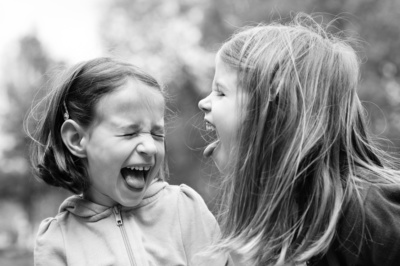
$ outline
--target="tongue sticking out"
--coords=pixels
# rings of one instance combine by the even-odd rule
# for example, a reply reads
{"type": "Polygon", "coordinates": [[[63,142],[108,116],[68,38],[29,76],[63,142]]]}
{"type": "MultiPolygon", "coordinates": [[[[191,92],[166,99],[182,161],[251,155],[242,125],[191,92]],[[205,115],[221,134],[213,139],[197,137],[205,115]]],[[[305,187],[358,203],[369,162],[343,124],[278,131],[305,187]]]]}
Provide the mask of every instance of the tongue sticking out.
{"type": "Polygon", "coordinates": [[[144,171],[130,170],[132,169],[130,169],[125,168],[121,170],[121,172],[125,180],[128,185],[129,186],[136,189],[142,189],[146,186],[145,185],[144,171]]]}
{"type": "Polygon", "coordinates": [[[207,158],[211,156],[215,149],[218,145],[219,144],[219,140],[216,141],[208,145],[205,149],[203,153],[203,157],[204,156],[207,158]]]}

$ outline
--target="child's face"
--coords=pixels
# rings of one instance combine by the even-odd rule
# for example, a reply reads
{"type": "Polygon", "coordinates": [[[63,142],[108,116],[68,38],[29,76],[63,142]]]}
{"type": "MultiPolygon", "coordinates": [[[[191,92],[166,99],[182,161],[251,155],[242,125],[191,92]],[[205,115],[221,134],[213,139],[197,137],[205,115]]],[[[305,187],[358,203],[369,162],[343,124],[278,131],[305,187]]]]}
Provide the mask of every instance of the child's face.
{"type": "Polygon", "coordinates": [[[205,114],[204,118],[207,124],[207,130],[216,130],[219,139],[216,142],[212,143],[205,149],[204,154],[207,157],[211,156],[221,172],[226,172],[232,161],[232,151],[236,143],[236,136],[241,122],[239,109],[243,107],[243,92],[238,88],[237,81],[237,72],[224,63],[217,54],[216,61],[215,74],[212,86],[212,90],[210,94],[199,102],[199,107],[205,114]]]}
{"type": "Polygon", "coordinates": [[[131,79],[113,92],[101,98],[96,107],[96,118],[93,125],[86,131],[87,141],[86,145],[87,168],[91,184],[90,188],[84,195],[90,200],[101,205],[110,206],[118,204],[131,207],[138,205],[142,200],[147,189],[158,173],[163,162],[165,153],[164,146],[164,100],[162,94],[155,89],[135,80],[131,79]]]}

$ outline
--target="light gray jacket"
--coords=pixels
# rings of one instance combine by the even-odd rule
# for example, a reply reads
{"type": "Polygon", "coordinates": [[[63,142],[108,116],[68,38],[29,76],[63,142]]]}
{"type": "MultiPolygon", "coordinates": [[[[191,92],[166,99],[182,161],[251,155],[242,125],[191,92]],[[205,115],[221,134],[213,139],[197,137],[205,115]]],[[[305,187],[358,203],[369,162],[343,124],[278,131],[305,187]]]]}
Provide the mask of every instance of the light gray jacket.
{"type": "Polygon", "coordinates": [[[116,206],[111,208],[92,203],[78,196],[73,196],[63,201],[57,216],[43,220],[40,226],[36,241],[34,254],[35,266],[50,265],[54,266],[63,265],[94,265],[98,266],[115,265],[155,266],[180,265],[225,265],[226,259],[222,257],[212,258],[198,254],[214,240],[219,234],[219,228],[215,219],[199,194],[186,185],[174,186],[162,181],[151,184],[144,199],[138,206],[131,208],[116,206]]]}

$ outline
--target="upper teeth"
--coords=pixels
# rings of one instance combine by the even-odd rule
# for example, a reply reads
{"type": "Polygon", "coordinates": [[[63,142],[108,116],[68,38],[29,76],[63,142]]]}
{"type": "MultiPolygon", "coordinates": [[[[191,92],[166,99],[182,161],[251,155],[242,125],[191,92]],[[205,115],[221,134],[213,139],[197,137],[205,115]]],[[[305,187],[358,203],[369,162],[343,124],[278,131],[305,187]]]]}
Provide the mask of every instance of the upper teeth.
{"type": "Polygon", "coordinates": [[[211,124],[208,122],[206,122],[206,129],[207,131],[211,131],[214,130],[215,127],[211,124]]]}
{"type": "Polygon", "coordinates": [[[134,167],[127,167],[130,168],[132,170],[136,170],[143,171],[143,170],[147,171],[151,168],[149,167],[142,167],[136,166],[134,167]]]}

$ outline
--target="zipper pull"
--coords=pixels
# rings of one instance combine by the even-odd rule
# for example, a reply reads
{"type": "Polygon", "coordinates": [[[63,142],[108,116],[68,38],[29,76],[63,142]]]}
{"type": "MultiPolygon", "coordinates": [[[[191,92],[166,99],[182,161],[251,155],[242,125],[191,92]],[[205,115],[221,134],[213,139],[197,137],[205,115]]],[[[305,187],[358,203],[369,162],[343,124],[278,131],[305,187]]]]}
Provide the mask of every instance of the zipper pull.
{"type": "Polygon", "coordinates": [[[113,207],[113,211],[115,215],[117,226],[122,226],[123,224],[122,217],[120,212],[118,208],[118,206],[114,206],[116,207],[113,207]]]}

